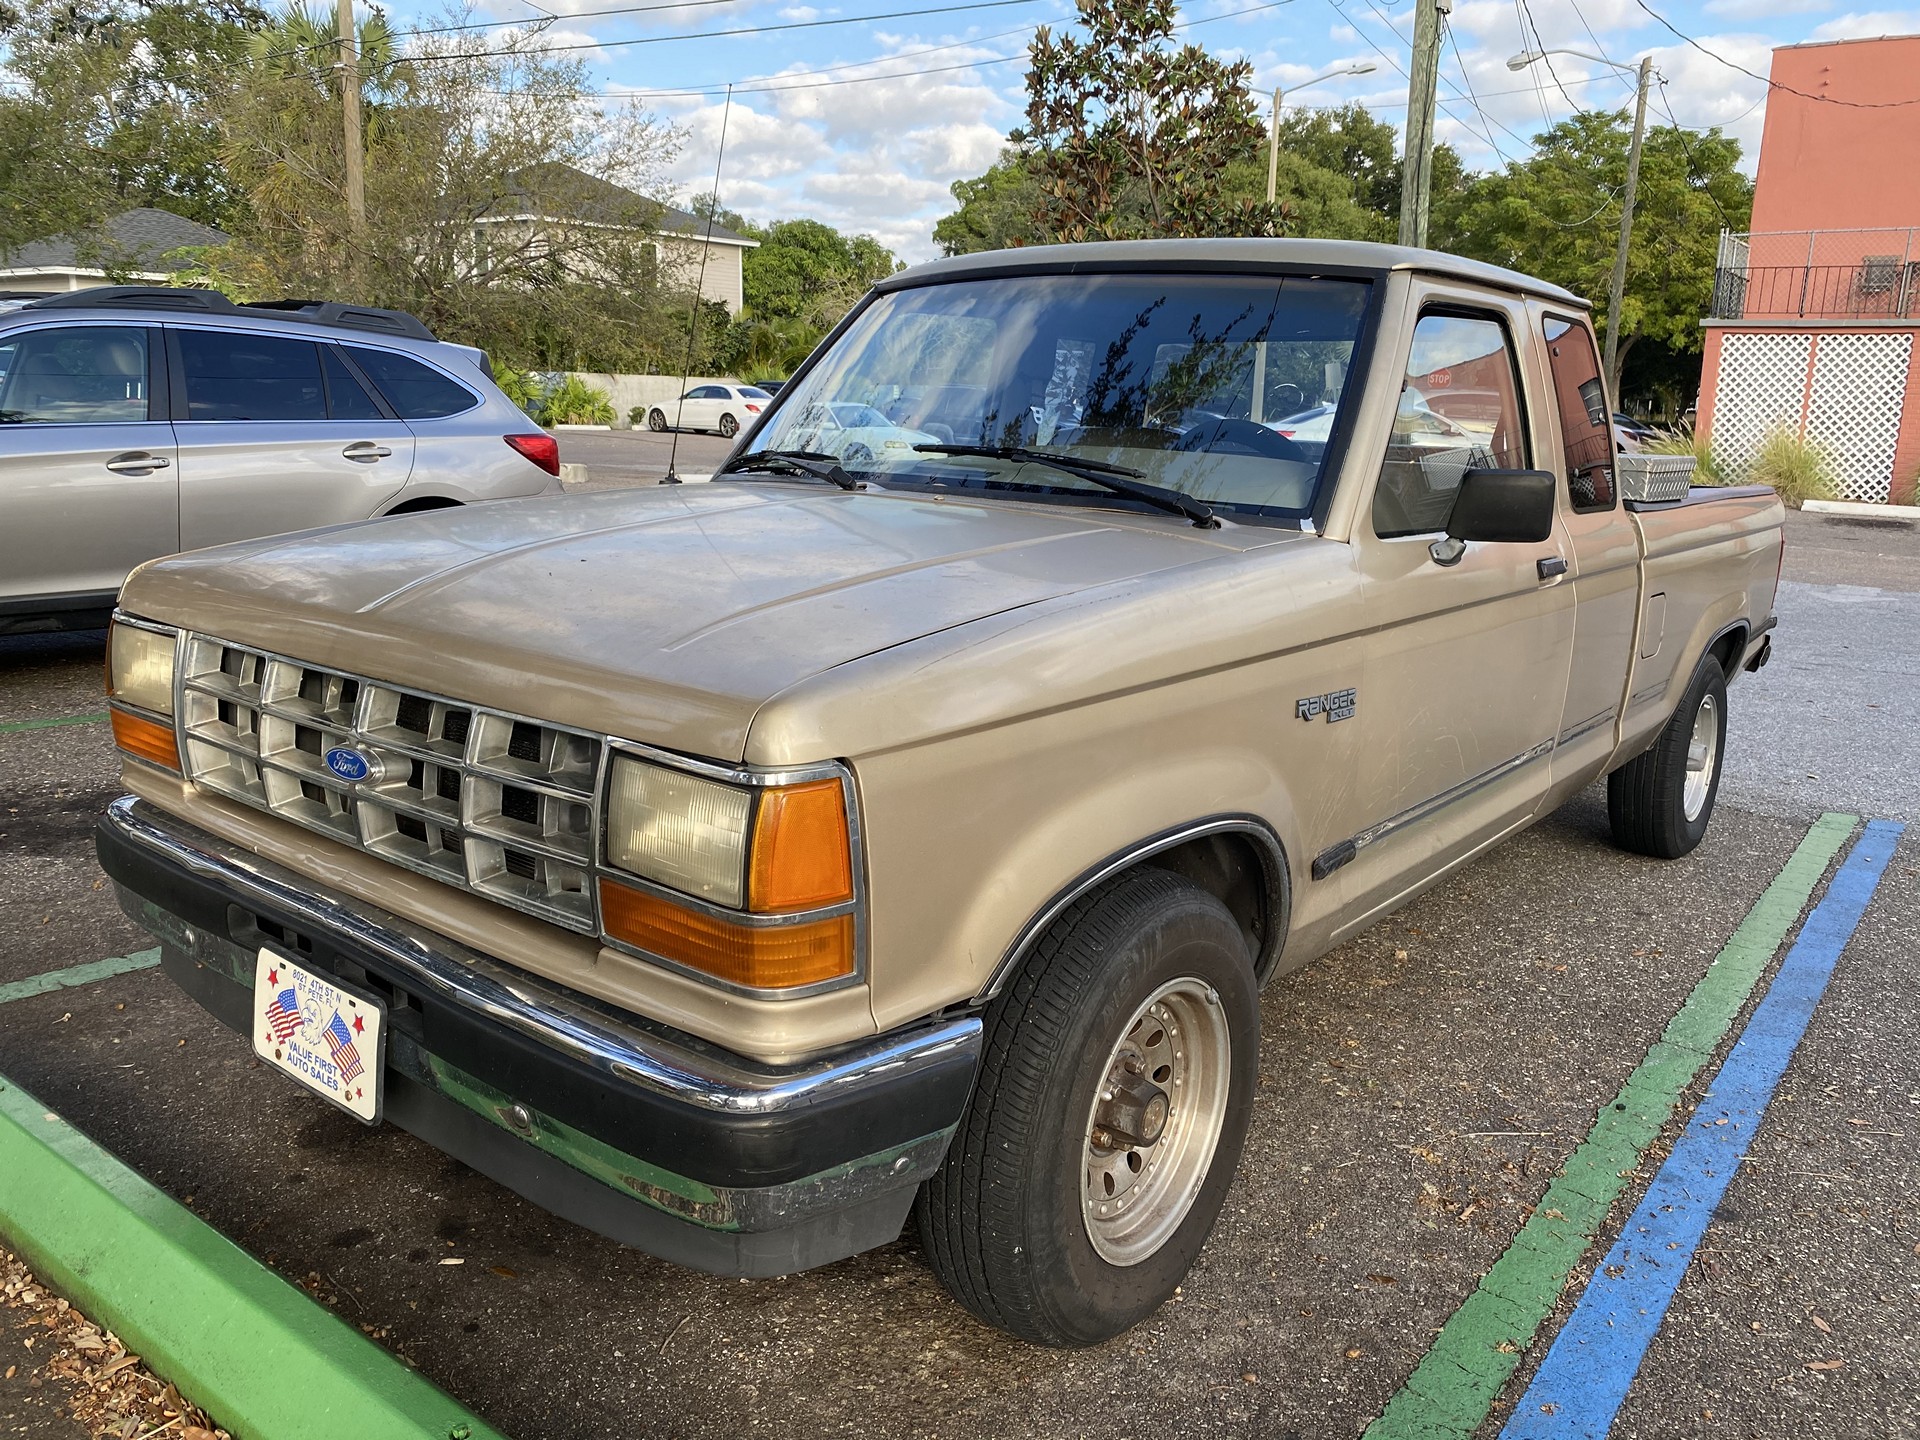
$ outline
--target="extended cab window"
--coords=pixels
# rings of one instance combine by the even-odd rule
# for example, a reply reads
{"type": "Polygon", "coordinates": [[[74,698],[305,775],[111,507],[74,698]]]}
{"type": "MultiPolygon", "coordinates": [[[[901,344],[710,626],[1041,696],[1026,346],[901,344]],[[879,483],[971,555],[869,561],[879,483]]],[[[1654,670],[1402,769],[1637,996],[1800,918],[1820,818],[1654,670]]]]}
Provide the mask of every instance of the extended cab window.
{"type": "Polygon", "coordinates": [[[16,335],[0,348],[0,424],[119,423],[148,420],[148,364],[147,333],[143,327],[77,326],[40,329],[16,335]]]}
{"type": "Polygon", "coordinates": [[[477,396],[445,375],[420,361],[392,352],[349,346],[348,353],[357,366],[369,377],[398,415],[407,420],[442,418],[468,410],[480,403],[477,396]]]}
{"type": "Polygon", "coordinates": [[[1373,504],[1374,533],[1383,538],[1433,533],[1445,529],[1463,475],[1472,468],[1529,468],[1531,459],[1525,434],[1517,366],[1505,327],[1493,317],[1439,312],[1423,315],[1417,324],[1398,406],[1373,504]]]}
{"type": "Polygon", "coordinates": [[[1584,324],[1550,315],[1544,323],[1564,445],[1569,502],[1576,512],[1610,509],[1615,501],[1615,468],[1614,445],[1596,348],[1591,332],[1584,324]]]}
{"type": "Polygon", "coordinates": [[[238,332],[182,330],[176,332],[184,374],[187,419],[197,421],[310,421],[328,418],[318,348],[314,342],[238,332]]]}

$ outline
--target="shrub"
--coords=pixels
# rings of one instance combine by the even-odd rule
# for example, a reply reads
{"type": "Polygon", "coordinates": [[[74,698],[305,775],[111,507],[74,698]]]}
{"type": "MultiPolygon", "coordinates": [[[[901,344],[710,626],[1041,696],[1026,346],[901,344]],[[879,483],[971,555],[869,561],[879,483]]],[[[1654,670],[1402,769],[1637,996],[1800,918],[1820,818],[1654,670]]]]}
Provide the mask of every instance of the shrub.
{"type": "Polygon", "coordinates": [[[636,405],[629,410],[628,420],[631,428],[638,429],[645,427],[650,407],[643,405],[636,405]]]}
{"type": "Polygon", "coordinates": [[[615,413],[608,393],[587,384],[576,376],[567,375],[543,397],[540,420],[543,425],[572,424],[612,425],[615,413]]]}
{"type": "Polygon", "coordinates": [[[1691,456],[1697,461],[1690,483],[1706,486],[1723,486],[1734,482],[1719,462],[1708,438],[1688,429],[1659,433],[1642,444],[1642,451],[1649,454],[1691,456]]]}
{"type": "Polygon", "coordinates": [[[1748,468],[1746,482],[1771,486],[1789,508],[1799,509],[1809,499],[1832,499],[1833,489],[1828,458],[1823,448],[1782,425],[1768,431],[1748,468]]]}
{"type": "Polygon", "coordinates": [[[494,382],[512,402],[531,418],[540,406],[541,390],[536,378],[529,372],[518,371],[495,360],[489,360],[494,382]]]}

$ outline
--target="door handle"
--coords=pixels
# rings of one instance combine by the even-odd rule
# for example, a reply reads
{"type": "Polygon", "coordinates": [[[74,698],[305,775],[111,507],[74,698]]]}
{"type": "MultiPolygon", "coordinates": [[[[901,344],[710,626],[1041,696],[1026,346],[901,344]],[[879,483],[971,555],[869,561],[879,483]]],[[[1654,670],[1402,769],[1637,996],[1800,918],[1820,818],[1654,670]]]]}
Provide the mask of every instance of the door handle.
{"type": "Polygon", "coordinates": [[[122,474],[144,474],[156,469],[167,468],[170,463],[167,458],[143,452],[127,452],[105,461],[105,468],[112,472],[122,474]]]}
{"type": "Polygon", "coordinates": [[[1545,581],[1559,577],[1567,573],[1569,564],[1564,557],[1557,555],[1540,558],[1537,563],[1537,572],[1540,580],[1545,581]]]}
{"type": "Polygon", "coordinates": [[[364,463],[373,463],[392,454],[391,449],[368,440],[349,445],[342,452],[345,458],[364,463]]]}

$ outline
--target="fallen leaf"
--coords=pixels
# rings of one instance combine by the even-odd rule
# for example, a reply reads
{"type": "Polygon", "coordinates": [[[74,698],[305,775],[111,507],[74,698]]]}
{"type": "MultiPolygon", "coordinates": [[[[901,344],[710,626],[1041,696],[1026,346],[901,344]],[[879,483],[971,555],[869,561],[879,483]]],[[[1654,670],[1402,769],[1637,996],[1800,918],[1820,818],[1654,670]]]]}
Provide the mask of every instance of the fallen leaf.
{"type": "Polygon", "coordinates": [[[1249,1371],[1243,1373],[1241,1377],[1244,1383],[1253,1384],[1258,1383],[1258,1377],[1256,1373],[1249,1371]]]}
{"type": "Polygon", "coordinates": [[[1345,1353],[1347,1359],[1356,1359],[1361,1358],[1364,1352],[1357,1348],[1350,1348],[1345,1353]]]}
{"type": "Polygon", "coordinates": [[[1814,1371],[1833,1371],[1844,1367],[1846,1362],[1840,1357],[1824,1361],[1808,1362],[1804,1368],[1814,1371]]]}
{"type": "Polygon", "coordinates": [[[1817,1329],[1826,1334],[1832,1334],[1832,1329],[1830,1324],[1817,1314],[1810,1314],[1809,1320],[1817,1329]]]}
{"type": "Polygon", "coordinates": [[[492,1273],[503,1278],[510,1279],[517,1279],[517,1272],[508,1267],[496,1265],[489,1267],[492,1273]]]}
{"type": "Polygon", "coordinates": [[[457,1266],[465,1264],[465,1260],[460,1257],[444,1257],[437,1262],[442,1266],[457,1266]]]}

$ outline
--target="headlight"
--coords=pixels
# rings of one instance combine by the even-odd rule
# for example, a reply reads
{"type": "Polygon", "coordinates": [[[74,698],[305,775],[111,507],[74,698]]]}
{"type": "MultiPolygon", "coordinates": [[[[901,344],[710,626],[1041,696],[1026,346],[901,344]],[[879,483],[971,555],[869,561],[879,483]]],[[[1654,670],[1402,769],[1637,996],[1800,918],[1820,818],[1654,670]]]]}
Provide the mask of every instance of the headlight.
{"type": "Polygon", "coordinates": [[[855,974],[857,938],[852,844],[845,785],[838,775],[787,785],[752,785],[719,781],[623,754],[613,759],[606,812],[607,864],[708,904],[700,909],[604,877],[600,883],[601,915],[608,937],[714,978],[749,989],[788,989],[848,978],[855,974]]]}
{"type": "Polygon", "coordinates": [[[117,621],[112,627],[109,645],[109,693],[111,698],[158,714],[171,715],[173,710],[175,635],[117,621]]]}

